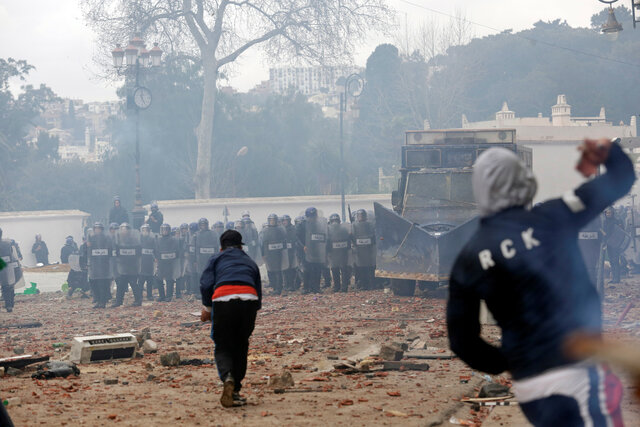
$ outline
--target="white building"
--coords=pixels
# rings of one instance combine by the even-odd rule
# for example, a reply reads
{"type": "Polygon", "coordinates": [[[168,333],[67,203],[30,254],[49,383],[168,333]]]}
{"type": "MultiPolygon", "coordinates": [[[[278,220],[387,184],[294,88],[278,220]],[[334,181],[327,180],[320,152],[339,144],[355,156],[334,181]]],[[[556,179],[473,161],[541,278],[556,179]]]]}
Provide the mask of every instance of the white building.
{"type": "Polygon", "coordinates": [[[469,122],[464,114],[462,118],[462,129],[479,129],[504,128],[515,129],[518,142],[533,149],[533,170],[538,180],[538,190],[535,201],[541,201],[560,196],[565,192],[574,188],[585,180],[574,168],[579,159],[578,145],[586,138],[621,138],[628,140],[637,136],[636,117],[632,115],[628,125],[622,123],[615,125],[606,120],[605,108],[601,108],[598,116],[588,117],[573,117],[565,95],[558,95],[556,105],[551,106],[551,117],[544,117],[541,112],[535,117],[516,117],[516,113],[510,110],[505,101],[501,110],[495,114],[495,120],[474,122],[469,122]]]}
{"type": "Polygon", "coordinates": [[[560,141],[564,142],[571,141],[582,141],[585,137],[592,138],[636,137],[636,116],[631,116],[629,125],[622,124],[614,125],[606,119],[605,109],[602,107],[598,116],[590,117],[571,117],[571,107],[567,102],[566,95],[558,95],[557,104],[551,107],[551,117],[544,117],[541,112],[535,117],[516,117],[515,112],[509,110],[507,102],[503,103],[502,109],[495,114],[495,120],[472,122],[468,122],[465,115],[462,116],[462,128],[469,129],[510,128],[516,129],[518,141],[545,142],[560,141]]]}
{"type": "Polygon", "coordinates": [[[284,94],[292,89],[297,92],[307,95],[313,95],[321,93],[334,93],[338,92],[336,82],[341,77],[345,78],[354,73],[362,72],[362,69],[354,66],[312,66],[310,67],[284,67],[270,68],[269,86],[271,91],[278,94],[284,94]]]}
{"type": "Polygon", "coordinates": [[[60,262],[60,249],[64,245],[66,237],[71,235],[79,246],[82,242],[83,231],[90,214],[77,210],[33,211],[11,212],[0,212],[0,227],[3,231],[3,238],[12,239],[19,244],[23,257],[23,266],[32,267],[36,265],[35,257],[31,252],[32,246],[35,241],[35,234],[41,234],[43,240],[47,245],[49,252],[49,263],[60,262]]]}

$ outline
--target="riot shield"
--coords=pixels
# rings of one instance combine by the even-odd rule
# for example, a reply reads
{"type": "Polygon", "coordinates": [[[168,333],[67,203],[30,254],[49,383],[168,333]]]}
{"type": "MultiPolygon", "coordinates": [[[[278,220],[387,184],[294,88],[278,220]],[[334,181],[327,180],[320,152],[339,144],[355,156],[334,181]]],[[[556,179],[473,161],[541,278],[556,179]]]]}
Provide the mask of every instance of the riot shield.
{"type": "Polygon", "coordinates": [[[180,247],[178,240],[171,236],[161,236],[157,242],[156,255],[158,262],[158,276],[162,279],[167,279],[176,280],[181,276],[180,247]]]}
{"type": "Polygon", "coordinates": [[[305,244],[306,248],[305,257],[306,261],[312,263],[320,263],[324,264],[326,260],[327,221],[325,218],[319,216],[315,218],[308,218],[306,221],[305,230],[306,234],[305,239],[305,244]]]}
{"type": "Polygon", "coordinates": [[[140,271],[141,249],[141,237],[139,231],[128,228],[123,228],[121,227],[116,234],[116,259],[117,273],[120,275],[138,275],[140,271]]]}
{"type": "Polygon", "coordinates": [[[341,268],[349,265],[349,256],[351,249],[351,224],[347,223],[343,223],[339,224],[336,223],[328,225],[328,235],[327,248],[330,268],[341,268]]]}

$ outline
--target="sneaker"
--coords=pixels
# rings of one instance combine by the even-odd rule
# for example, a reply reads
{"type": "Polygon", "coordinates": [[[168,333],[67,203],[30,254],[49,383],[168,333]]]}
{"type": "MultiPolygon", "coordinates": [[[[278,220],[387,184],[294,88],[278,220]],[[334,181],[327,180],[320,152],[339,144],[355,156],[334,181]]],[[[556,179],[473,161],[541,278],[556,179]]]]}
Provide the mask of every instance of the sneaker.
{"type": "Polygon", "coordinates": [[[233,377],[229,374],[226,378],[224,382],[223,388],[223,392],[220,401],[222,406],[226,408],[234,406],[234,401],[233,396],[235,383],[233,377]]]}
{"type": "Polygon", "coordinates": [[[115,302],[113,303],[112,303],[110,307],[113,308],[119,307],[122,306],[122,302],[115,302]]]}

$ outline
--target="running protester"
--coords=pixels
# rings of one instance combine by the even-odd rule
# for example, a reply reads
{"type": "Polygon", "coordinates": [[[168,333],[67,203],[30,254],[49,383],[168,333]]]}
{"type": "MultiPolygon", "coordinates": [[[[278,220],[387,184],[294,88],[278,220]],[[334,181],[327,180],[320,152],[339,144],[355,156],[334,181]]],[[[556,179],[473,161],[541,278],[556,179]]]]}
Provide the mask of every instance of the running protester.
{"type": "Polygon", "coordinates": [[[200,279],[203,308],[201,315],[201,321],[212,321],[211,336],[215,344],[214,356],[219,375],[224,384],[220,403],[225,407],[240,406],[247,402],[240,395],[241,383],[246,374],[249,339],[254,329],[257,311],[261,308],[262,290],[259,268],[249,255],[242,250],[243,243],[241,234],[233,229],[224,232],[220,238],[220,252],[212,256],[200,279]]]}

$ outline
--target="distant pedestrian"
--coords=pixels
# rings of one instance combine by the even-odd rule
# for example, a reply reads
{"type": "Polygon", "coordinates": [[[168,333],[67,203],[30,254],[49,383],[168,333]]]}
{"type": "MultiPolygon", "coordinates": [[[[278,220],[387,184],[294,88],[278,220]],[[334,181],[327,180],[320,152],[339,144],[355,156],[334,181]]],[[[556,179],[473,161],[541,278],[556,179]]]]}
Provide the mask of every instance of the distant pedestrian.
{"type": "Polygon", "coordinates": [[[212,256],[200,280],[203,308],[201,316],[202,321],[212,320],[211,336],[215,344],[214,355],[220,379],[224,382],[221,403],[224,407],[241,406],[247,402],[240,395],[241,385],[246,373],[249,339],[254,329],[257,311],[261,308],[262,289],[259,269],[256,263],[242,249],[243,243],[241,234],[233,229],[223,233],[220,239],[221,251],[212,256]]]}
{"type": "Polygon", "coordinates": [[[115,196],[113,200],[113,206],[109,213],[109,224],[114,223],[118,226],[123,223],[129,223],[129,217],[127,212],[121,205],[121,201],[119,196],[115,196]]]}
{"type": "Polygon", "coordinates": [[[32,247],[32,253],[35,255],[37,264],[49,265],[48,257],[49,253],[46,243],[42,240],[42,236],[38,233],[35,237],[35,242],[32,247]]]}

